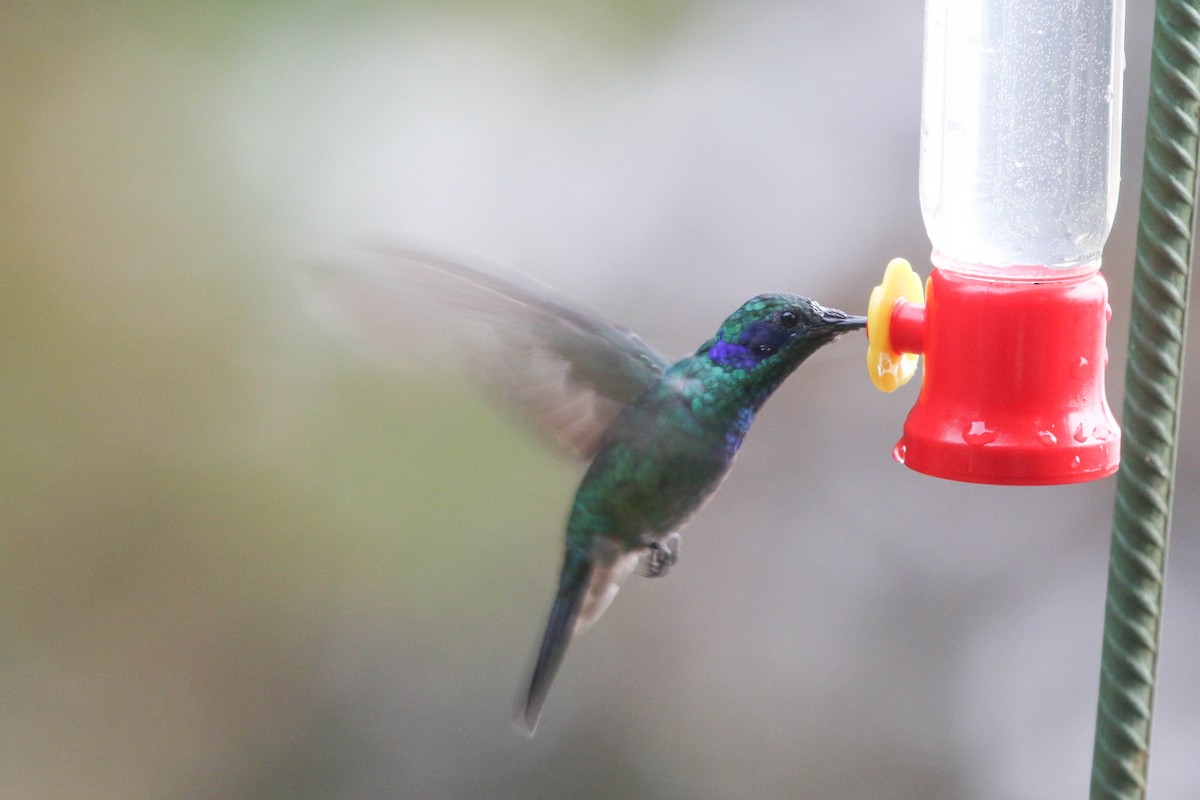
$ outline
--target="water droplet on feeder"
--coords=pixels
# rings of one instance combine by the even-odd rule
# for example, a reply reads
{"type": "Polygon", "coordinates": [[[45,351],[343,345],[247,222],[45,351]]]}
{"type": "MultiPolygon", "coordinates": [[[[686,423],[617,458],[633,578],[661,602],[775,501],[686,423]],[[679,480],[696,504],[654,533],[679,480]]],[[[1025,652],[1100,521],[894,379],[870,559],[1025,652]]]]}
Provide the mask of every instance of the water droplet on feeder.
{"type": "Polygon", "coordinates": [[[969,444],[977,446],[985,445],[995,441],[997,437],[997,433],[987,428],[985,422],[981,421],[973,421],[968,427],[964,429],[962,435],[964,440],[969,444]]]}

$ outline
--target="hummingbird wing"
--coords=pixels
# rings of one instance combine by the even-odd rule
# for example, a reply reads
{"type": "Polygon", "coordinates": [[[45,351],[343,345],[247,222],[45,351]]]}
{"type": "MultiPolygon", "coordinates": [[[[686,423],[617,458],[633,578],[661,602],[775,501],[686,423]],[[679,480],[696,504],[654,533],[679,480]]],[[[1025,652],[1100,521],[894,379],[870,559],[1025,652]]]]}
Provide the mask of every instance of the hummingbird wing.
{"type": "Polygon", "coordinates": [[[519,272],[473,255],[430,246],[391,243],[364,248],[348,258],[319,261],[308,273],[322,301],[394,356],[431,355],[438,347],[427,347],[431,329],[441,337],[467,341],[455,348],[459,360],[484,391],[556,450],[569,457],[585,461],[594,455],[603,434],[622,407],[657,381],[670,362],[631,332],[519,272]]]}

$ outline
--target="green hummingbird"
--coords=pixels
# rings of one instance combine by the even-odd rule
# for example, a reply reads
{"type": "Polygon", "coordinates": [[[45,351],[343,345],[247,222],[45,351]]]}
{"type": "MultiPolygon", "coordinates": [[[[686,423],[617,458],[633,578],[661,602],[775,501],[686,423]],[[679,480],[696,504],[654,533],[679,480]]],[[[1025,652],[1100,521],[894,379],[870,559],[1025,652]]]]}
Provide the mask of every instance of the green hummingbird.
{"type": "Polygon", "coordinates": [[[551,685],[571,640],[596,621],[610,604],[623,580],[636,571],[648,577],[664,576],[679,557],[679,529],[720,485],[762,404],[808,356],[848,331],[865,328],[868,321],[794,294],[762,294],[743,303],[697,351],[673,363],[631,332],[517,272],[464,255],[444,256],[423,247],[388,245],[369,249],[358,263],[323,264],[316,272],[322,297],[393,350],[415,348],[407,318],[415,297],[432,297],[492,330],[489,339],[475,345],[470,370],[503,408],[516,411],[562,453],[589,463],[567,516],[563,563],[554,600],[518,716],[518,724],[532,737],[551,685]]]}

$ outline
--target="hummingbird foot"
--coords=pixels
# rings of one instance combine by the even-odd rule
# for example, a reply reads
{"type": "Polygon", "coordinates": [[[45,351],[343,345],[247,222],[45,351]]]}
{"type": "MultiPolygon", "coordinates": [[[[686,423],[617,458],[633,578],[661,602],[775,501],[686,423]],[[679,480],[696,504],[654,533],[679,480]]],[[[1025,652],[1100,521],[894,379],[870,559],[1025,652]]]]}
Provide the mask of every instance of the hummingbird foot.
{"type": "Polygon", "coordinates": [[[642,576],[651,578],[664,577],[678,560],[681,537],[678,532],[673,532],[663,540],[647,540],[644,545],[649,551],[640,564],[637,571],[642,576]]]}

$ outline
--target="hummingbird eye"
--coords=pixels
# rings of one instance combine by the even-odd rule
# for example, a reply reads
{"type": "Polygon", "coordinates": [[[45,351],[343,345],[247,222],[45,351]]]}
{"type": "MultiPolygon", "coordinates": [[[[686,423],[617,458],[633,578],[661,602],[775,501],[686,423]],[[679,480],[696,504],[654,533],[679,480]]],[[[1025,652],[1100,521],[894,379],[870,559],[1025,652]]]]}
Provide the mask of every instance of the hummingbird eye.
{"type": "Polygon", "coordinates": [[[782,327],[789,329],[796,327],[799,321],[799,318],[796,312],[791,310],[784,310],[779,317],[779,322],[782,327]]]}

